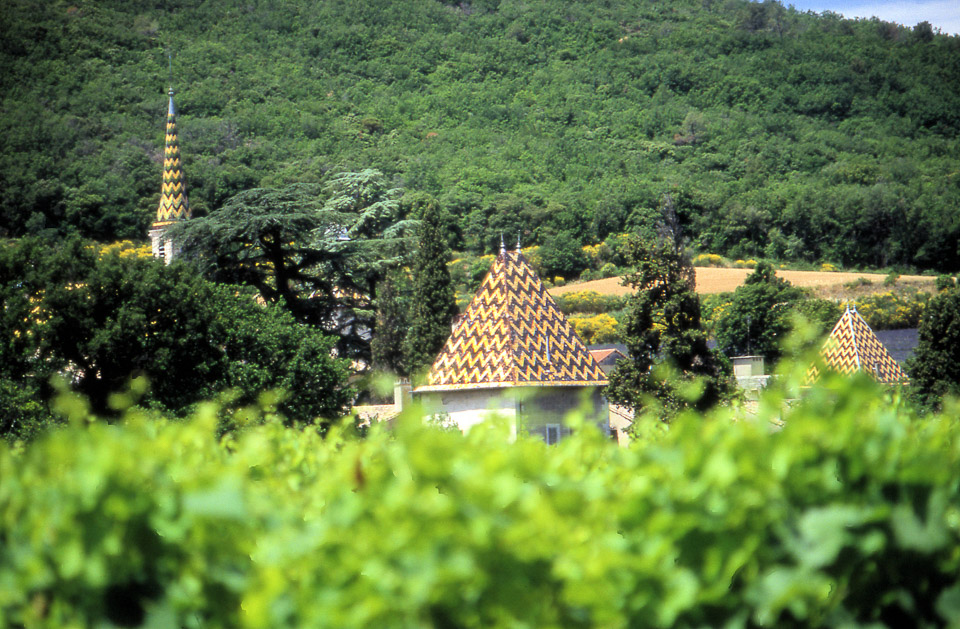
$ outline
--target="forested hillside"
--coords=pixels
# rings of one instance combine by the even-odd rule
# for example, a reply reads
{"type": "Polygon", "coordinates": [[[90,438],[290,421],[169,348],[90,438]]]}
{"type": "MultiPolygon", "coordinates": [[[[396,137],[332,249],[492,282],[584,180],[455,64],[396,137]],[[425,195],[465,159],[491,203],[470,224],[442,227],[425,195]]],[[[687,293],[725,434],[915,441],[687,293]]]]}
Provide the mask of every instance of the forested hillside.
{"type": "Polygon", "coordinates": [[[433,0],[333,0],[311,3],[288,0],[83,1],[0,0],[0,235],[73,230],[97,239],[144,238],[158,199],[168,76],[166,50],[172,51],[181,143],[191,204],[196,214],[208,213],[245,188],[324,180],[328,173],[377,167],[405,188],[433,193],[456,220],[455,246],[475,253],[491,249],[501,233],[523,232],[525,244],[538,244],[565,230],[586,243],[649,224],[668,193],[698,249],[735,257],[759,256],[863,265],[960,270],[960,38],[937,35],[925,23],[909,29],[877,21],[851,21],[738,0],[589,0],[480,0],[456,3],[433,0]]]}

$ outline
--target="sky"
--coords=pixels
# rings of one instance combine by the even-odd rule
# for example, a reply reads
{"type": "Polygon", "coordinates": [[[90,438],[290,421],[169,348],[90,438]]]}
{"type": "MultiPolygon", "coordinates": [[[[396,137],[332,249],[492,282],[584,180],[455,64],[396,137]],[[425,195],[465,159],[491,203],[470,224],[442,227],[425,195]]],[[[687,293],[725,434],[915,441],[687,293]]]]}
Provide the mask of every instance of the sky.
{"type": "Polygon", "coordinates": [[[929,22],[935,30],[939,28],[944,34],[960,34],[960,0],[781,0],[785,6],[793,5],[797,9],[803,11],[813,11],[819,13],[828,10],[852,19],[857,17],[868,18],[875,16],[884,21],[893,22],[912,27],[923,21],[929,22]]]}

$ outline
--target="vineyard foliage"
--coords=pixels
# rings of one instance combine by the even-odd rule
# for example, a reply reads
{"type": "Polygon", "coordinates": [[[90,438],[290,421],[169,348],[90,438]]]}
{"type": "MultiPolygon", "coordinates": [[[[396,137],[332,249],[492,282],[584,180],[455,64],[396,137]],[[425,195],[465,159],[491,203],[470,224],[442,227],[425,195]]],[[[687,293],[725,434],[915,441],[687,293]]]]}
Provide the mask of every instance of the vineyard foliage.
{"type": "MultiPolygon", "coordinates": [[[[477,254],[496,252],[500,234],[523,236],[523,245],[594,244],[625,230],[652,237],[661,199],[669,193],[696,248],[737,260],[766,258],[853,265],[959,269],[960,67],[960,37],[936,34],[926,22],[910,28],[875,20],[845,20],[836,14],[813,15],[773,2],[694,0],[557,0],[395,1],[365,0],[229,2],[99,0],[92,2],[5,0],[0,16],[1,103],[0,126],[0,236],[77,231],[94,239],[143,238],[158,205],[170,53],[187,190],[196,217],[215,210],[244,189],[324,182],[332,173],[377,168],[398,186],[435,195],[456,220],[453,248],[477,254]]],[[[564,255],[552,271],[569,281],[585,261],[564,255]]]]}
{"type": "Polygon", "coordinates": [[[828,379],[785,412],[779,388],[762,401],[757,419],[733,422],[731,408],[682,416],[668,427],[643,417],[643,438],[626,449],[571,416],[577,434],[553,447],[523,436],[511,444],[506,427],[494,422],[464,435],[424,425],[415,415],[402,416],[391,433],[375,426],[364,439],[348,426],[331,429],[324,439],[313,429],[287,428],[270,415],[218,441],[216,407],[206,405],[188,423],[148,420],[132,409],[117,426],[88,418],[81,401],[67,397],[57,404],[70,424],[22,447],[0,444],[0,616],[5,626],[329,627],[563,627],[928,626],[960,622],[960,428],[955,404],[942,415],[918,418],[865,377],[854,381],[828,379]]]}

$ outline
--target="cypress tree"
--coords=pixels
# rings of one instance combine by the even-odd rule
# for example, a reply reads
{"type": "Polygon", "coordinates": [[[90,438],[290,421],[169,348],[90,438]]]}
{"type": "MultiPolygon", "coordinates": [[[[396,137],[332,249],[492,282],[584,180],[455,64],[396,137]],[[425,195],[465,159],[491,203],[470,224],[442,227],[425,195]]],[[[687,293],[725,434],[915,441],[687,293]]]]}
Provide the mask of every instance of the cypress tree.
{"type": "Polygon", "coordinates": [[[421,222],[418,234],[418,247],[413,264],[413,287],[410,331],[407,340],[407,357],[410,373],[416,373],[429,367],[443,346],[450,333],[451,322],[458,313],[453,286],[447,266],[449,256],[441,207],[433,197],[425,197],[418,203],[422,208],[421,222]]]}
{"type": "Polygon", "coordinates": [[[405,377],[409,375],[406,353],[406,339],[408,327],[408,306],[402,296],[400,285],[404,283],[404,278],[400,275],[401,271],[389,272],[378,287],[376,300],[377,304],[374,335],[371,341],[372,363],[376,370],[393,373],[398,376],[405,377]]]}

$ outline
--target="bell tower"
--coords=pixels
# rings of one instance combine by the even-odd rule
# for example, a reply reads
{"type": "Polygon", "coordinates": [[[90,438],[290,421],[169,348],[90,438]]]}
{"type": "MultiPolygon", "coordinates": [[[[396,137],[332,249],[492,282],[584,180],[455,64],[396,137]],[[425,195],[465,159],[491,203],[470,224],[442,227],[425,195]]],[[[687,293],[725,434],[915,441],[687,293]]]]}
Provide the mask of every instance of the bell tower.
{"type": "Polygon", "coordinates": [[[163,259],[169,265],[179,251],[172,240],[166,237],[166,228],[177,221],[189,219],[191,215],[184,180],[175,118],[174,91],[172,87],[168,90],[169,102],[166,126],[162,185],[161,196],[156,218],[149,233],[154,257],[163,259]]]}

